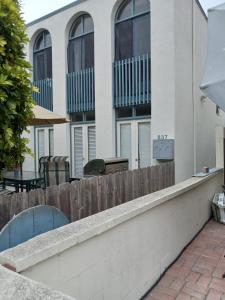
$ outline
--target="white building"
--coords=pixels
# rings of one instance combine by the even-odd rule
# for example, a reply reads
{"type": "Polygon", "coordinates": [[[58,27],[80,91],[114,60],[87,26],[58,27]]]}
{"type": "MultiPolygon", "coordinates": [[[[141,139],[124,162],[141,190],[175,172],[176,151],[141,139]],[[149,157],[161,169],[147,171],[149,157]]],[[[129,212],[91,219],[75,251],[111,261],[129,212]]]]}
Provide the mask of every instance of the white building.
{"type": "MultiPolygon", "coordinates": [[[[212,167],[216,165],[215,128],[224,124],[224,115],[216,106],[202,96],[199,88],[205,61],[207,41],[207,19],[198,1],[194,0],[151,0],[151,6],[149,0],[78,0],[27,25],[30,42],[27,49],[28,57],[33,66],[33,80],[40,90],[40,94],[34,96],[39,104],[69,118],[72,123],[50,127],[31,128],[31,145],[36,155],[36,167],[38,157],[51,154],[69,156],[73,175],[80,175],[84,164],[90,159],[120,156],[129,158],[131,168],[143,167],[160,162],[153,159],[153,141],[160,138],[174,140],[174,144],[177,181],[186,179],[206,165],[212,167]]],[[[31,171],[35,166],[33,158],[26,159],[24,168],[31,171]]]]}

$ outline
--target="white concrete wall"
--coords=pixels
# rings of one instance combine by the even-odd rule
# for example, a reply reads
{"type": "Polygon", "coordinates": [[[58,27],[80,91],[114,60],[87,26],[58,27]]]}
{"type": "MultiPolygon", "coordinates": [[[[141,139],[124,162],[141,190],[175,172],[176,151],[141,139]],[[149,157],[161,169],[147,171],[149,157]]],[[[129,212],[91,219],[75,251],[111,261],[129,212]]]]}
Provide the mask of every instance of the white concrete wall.
{"type": "MultiPolygon", "coordinates": [[[[175,140],[176,182],[189,178],[194,173],[201,170],[206,165],[213,167],[216,162],[215,130],[216,126],[224,126],[225,120],[224,112],[217,116],[215,105],[209,100],[201,101],[201,93],[199,87],[203,71],[207,47],[207,21],[196,0],[151,0],[151,56],[152,68],[151,72],[152,100],[151,140],[157,139],[159,135],[165,135],[175,140]]],[[[112,107],[113,97],[112,65],[114,58],[114,22],[115,14],[122,0],[87,0],[48,17],[28,27],[28,31],[31,41],[29,52],[30,61],[32,62],[32,52],[34,40],[41,29],[47,29],[51,33],[53,46],[53,85],[54,111],[60,114],[66,115],[66,82],[65,77],[67,70],[67,49],[69,29],[77,16],[82,13],[88,13],[93,17],[95,36],[95,67],[96,133],[97,157],[114,157],[116,150],[115,133],[115,120],[114,111],[112,107]]],[[[70,155],[70,134],[69,125],[54,126],[55,140],[55,155],[70,155]]],[[[157,162],[152,160],[152,164],[157,162]]]]}
{"type": "Polygon", "coordinates": [[[167,135],[168,138],[175,139],[175,67],[174,69],[175,61],[175,36],[174,27],[175,29],[174,18],[175,10],[174,1],[156,0],[152,0],[151,3],[151,68],[152,108],[151,127],[152,135],[152,140],[157,139],[159,135],[167,135]]]}
{"type": "Polygon", "coordinates": [[[215,141],[216,137],[216,127],[219,126],[225,127],[225,114],[221,110],[219,115],[216,115],[216,106],[211,100],[207,99],[201,100],[202,94],[199,88],[200,82],[201,82],[204,69],[207,51],[207,28],[205,25],[205,18],[201,13],[196,3],[194,1],[194,53],[195,53],[193,62],[194,74],[194,86],[195,118],[195,131],[196,141],[195,145],[196,157],[196,172],[200,171],[205,165],[211,167],[216,165],[216,145],[215,141]]]}
{"type": "Polygon", "coordinates": [[[9,264],[26,277],[46,284],[52,288],[59,290],[80,300],[98,300],[102,299],[113,300],[139,300],[157,280],[164,271],[177,257],[183,249],[198,232],[210,217],[210,201],[216,192],[220,192],[223,177],[223,173],[217,173],[204,178],[193,178],[161,191],[146,196],[116,207],[47,233],[7,251],[0,253],[0,262],[9,264]]]}
{"type": "Polygon", "coordinates": [[[3,267],[0,267],[0,299],[5,300],[15,299],[16,300],[38,299],[59,300],[75,300],[75,298],[70,297],[63,294],[57,291],[53,291],[48,287],[24,277],[3,267]]]}

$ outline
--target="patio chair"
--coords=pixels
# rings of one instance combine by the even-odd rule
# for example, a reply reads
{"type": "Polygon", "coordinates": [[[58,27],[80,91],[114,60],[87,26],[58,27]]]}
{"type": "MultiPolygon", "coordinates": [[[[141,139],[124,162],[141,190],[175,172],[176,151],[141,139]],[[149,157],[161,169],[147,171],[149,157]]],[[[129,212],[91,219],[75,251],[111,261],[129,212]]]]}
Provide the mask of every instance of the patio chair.
{"type": "Polygon", "coordinates": [[[45,186],[59,185],[59,184],[67,182],[70,182],[70,173],[69,162],[65,160],[68,158],[64,157],[55,157],[50,160],[51,161],[46,161],[42,162],[42,165],[45,182],[45,186]]]}
{"type": "Polygon", "coordinates": [[[9,190],[4,187],[4,184],[1,180],[0,183],[0,196],[9,195],[14,193],[14,192],[9,190]]]}
{"type": "Polygon", "coordinates": [[[52,157],[53,156],[44,156],[40,158],[39,159],[39,173],[42,174],[43,174],[44,170],[44,166],[43,163],[46,162],[50,161],[52,157]]]}

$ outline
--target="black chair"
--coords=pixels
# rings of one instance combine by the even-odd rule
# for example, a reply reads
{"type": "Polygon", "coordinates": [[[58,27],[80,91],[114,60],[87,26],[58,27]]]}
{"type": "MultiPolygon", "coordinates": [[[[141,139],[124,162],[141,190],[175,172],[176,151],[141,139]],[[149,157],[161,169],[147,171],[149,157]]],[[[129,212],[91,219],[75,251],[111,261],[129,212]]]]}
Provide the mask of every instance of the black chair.
{"type": "Polygon", "coordinates": [[[39,168],[43,174],[44,179],[45,183],[45,187],[55,185],[59,185],[59,184],[72,181],[72,179],[70,179],[70,166],[68,161],[67,160],[68,157],[62,156],[58,156],[54,157],[50,157],[50,159],[44,159],[39,163],[41,164],[39,168]]]}
{"type": "Polygon", "coordinates": [[[5,188],[4,184],[5,183],[1,181],[0,184],[0,196],[9,195],[14,193],[14,192],[9,190],[5,188]]]}

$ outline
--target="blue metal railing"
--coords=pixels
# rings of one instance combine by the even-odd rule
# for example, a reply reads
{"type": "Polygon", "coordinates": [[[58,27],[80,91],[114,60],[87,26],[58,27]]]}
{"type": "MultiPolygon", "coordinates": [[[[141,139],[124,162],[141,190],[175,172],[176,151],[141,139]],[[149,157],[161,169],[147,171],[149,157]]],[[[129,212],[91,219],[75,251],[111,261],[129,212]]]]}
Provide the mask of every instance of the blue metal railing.
{"type": "Polygon", "coordinates": [[[53,111],[53,100],[52,85],[52,81],[51,77],[46,79],[35,81],[34,80],[33,85],[39,89],[39,92],[34,92],[33,94],[33,98],[36,102],[39,105],[51,111],[53,111]]]}
{"type": "Polygon", "coordinates": [[[131,58],[118,61],[113,64],[114,80],[114,107],[118,108],[121,107],[131,106],[135,105],[148,104],[151,102],[151,63],[149,54],[131,58]]]}
{"type": "Polygon", "coordinates": [[[89,68],[76,72],[67,74],[67,112],[70,113],[78,112],[93,111],[95,108],[95,75],[94,68],[89,68]]]}

